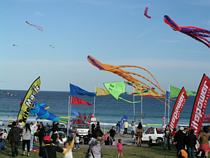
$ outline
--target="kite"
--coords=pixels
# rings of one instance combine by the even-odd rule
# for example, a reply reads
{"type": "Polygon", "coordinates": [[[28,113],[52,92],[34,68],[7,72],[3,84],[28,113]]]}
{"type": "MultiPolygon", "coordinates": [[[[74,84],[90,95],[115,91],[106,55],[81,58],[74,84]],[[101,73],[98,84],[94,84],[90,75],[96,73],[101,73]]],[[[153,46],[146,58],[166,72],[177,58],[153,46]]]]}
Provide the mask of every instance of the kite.
{"type": "Polygon", "coordinates": [[[156,93],[160,94],[161,97],[164,97],[165,93],[165,92],[161,87],[159,83],[155,78],[153,74],[145,68],[140,66],[126,65],[116,66],[102,63],[91,56],[88,56],[87,58],[89,62],[100,70],[111,72],[120,76],[132,84],[136,91],[137,91],[140,93],[142,93],[153,88],[156,93]],[[138,74],[134,72],[124,70],[124,68],[131,68],[143,70],[150,78],[144,76],[140,74],[138,74]],[[139,79],[136,78],[138,77],[139,79]],[[139,80],[140,79],[142,80],[139,80]]]}
{"type": "Polygon", "coordinates": [[[33,106],[34,104],[34,106],[31,110],[30,108],[30,113],[34,115],[37,115],[37,119],[45,119],[50,120],[55,122],[59,122],[60,120],[60,118],[58,117],[46,110],[47,108],[46,104],[44,103],[38,104],[40,103],[34,102],[33,106]]]}
{"type": "Polygon", "coordinates": [[[151,16],[148,15],[148,7],[146,7],[144,11],[144,16],[148,18],[149,19],[151,19],[151,16]]]}
{"type": "Polygon", "coordinates": [[[120,95],[124,93],[125,93],[126,87],[125,82],[106,82],[108,83],[104,83],[104,86],[109,93],[117,100],[121,99],[122,100],[129,103],[133,104],[134,103],[139,103],[142,101],[130,101],[121,97],[120,95]]]}
{"type": "Polygon", "coordinates": [[[205,30],[205,29],[193,26],[180,26],[173,21],[169,16],[165,15],[164,18],[164,22],[170,26],[174,31],[178,31],[187,35],[202,43],[208,47],[210,48],[210,41],[206,38],[210,38],[210,32],[209,30],[205,30]]]}
{"type": "Polygon", "coordinates": [[[27,23],[28,25],[33,27],[39,30],[39,31],[43,31],[43,27],[33,24],[27,21],[25,21],[26,25],[27,23]]]}
{"type": "Polygon", "coordinates": [[[54,48],[56,48],[54,46],[50,44],[49,47],[54,48]]]}
{"type": "Polygon", "coordinates": [[[12,44],[13,48],[14,47],[18,46],[16,44],[12,44]]]}

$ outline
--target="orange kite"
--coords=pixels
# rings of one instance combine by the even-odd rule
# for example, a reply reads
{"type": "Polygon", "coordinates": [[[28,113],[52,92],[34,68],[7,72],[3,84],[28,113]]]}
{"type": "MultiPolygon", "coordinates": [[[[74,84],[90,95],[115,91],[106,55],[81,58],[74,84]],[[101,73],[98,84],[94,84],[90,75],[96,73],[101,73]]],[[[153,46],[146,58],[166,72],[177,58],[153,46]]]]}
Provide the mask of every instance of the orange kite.
{"type": "Polygon", "coordinates": [[[132,86],[136,89],[134,90],[140,94],[144,94],[144,93],[152,90],[153,97],[164,97],[165,92],[161,87],[159,83],[155,78],[153,74],[145,68],[140,66],[126,65],[115,66],[113,65],[108,64],[104,64],[93,57],[92,56],[88,56],[87,58],[89,62],[100,70],[108,71],[116,74],[120,76],[132,84],[132,86]],[[150,78],[144,76],[136,73],[124,70],[124,68],[129,68],[140,69],[146,72],[150,77],[150,78]],[[141,80],[137,79],[136,77],[140,78],[141,80]],[[151,77],[152,79],[152,80],[150,79],[151,77]],[[144,81],[141,81],[142,79],[144,81]]]}

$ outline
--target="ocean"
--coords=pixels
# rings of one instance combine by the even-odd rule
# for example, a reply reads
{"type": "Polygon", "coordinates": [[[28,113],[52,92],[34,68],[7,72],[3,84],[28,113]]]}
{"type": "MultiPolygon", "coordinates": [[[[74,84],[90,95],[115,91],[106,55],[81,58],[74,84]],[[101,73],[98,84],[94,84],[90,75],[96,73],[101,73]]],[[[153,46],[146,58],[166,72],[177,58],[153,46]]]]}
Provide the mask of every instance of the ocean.
{"type": "MultiPolygon", "coordinates": [[[[121,100],[117,101],[112,96],[108,95],[109,96],[97,96],[95,100],[95,115],[96,119],[102,123],[116,124],[125,114],[128,118],[129,123],[135,119],[137,123],[140,121],[141,111],[141,103],[135,103],[135,116],[134,113],[134,105],[121,100]]],[[[0,120],[7,120],[16,118],[20,108],[20,102],[24,97],[27,91],[15,90],[0,90],[0,120]]],[[[46,103],[49,107],[48,111],[58,116],[68,116],[69,96],[69,92],[40,91],[37,95],[36,98],[39,103],[46,103]]],[[[143,115],[142,116],[144,124],[163,124],[163,119],[165,108],[164,102],[162,102],[156,99],[143,97],[142,107],[142,111],[143,115]]],[[[179,124],[189,124],[190,117],[194,101],[194,97],[188,97],[183,110],[181,114],[179,124]]],[[[86,114],[93,113],[94,106],[79,105],[71,105],[72,109],[81,113],[86,114]]],[[[92,97],[83,96],[79,97],[93,104],[95,99],[92,97]]],[[[127,99],[132,101],[133,97],[129,95],[123,95],[123,97],[127,99]]],[[[210,107],[209,102],[206,110],[206,114],[210,114],[210,107]]],[[[174,104],[174,100],[170,104],[170,115],[174,104]]],[[[138,95],[135,98],[136,101],[141,99],[138,95]]],[[[34,116],[29,115],[29,118],[34,116]]]]}

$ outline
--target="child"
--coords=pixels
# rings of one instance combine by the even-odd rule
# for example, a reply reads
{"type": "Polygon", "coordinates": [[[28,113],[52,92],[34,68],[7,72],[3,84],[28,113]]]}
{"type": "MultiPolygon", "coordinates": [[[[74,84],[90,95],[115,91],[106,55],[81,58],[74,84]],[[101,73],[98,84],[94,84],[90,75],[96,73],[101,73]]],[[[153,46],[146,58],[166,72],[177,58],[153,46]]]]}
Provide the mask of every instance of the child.
{"type": "Polygon", "coordinates": [[[76,133],[75,142],[75,146],[76,144],[75,149],[80,149],[80,139],[78,133],[76,133]]]}
{"type": "Polygon", "coordinates": [[[117,147],[118,157],[119,158],[119,157],[123,157],[123,147],[122,140],[120,139],[118,139],[117,147]]]}

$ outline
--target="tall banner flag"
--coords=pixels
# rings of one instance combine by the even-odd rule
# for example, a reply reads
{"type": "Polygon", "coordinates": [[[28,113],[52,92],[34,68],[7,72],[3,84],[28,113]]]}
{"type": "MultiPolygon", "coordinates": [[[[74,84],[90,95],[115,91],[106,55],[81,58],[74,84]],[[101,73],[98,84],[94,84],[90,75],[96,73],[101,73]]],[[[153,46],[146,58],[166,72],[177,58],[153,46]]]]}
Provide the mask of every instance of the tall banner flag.
{"type": "Polygon", "coordinates": [[[70,85],[70,95],[72,96],[81,95],[92,96],[96,96],[96,94],[92,92],[89,92],[75,85],[71,84],[70,85]]]}
{"type": "Polygon", "coordinates": [[[25,125],[27,119],[29,114],[30,109],[33,108],[33,104],[35,100],[35,95],[39,92],[41,83],[40,77],[38,77],[31,85],[26,94],[22,102],[17,118],[18,121],[22,123],[22,125],[25,125]]]}
{"type": "Polygon", "coordinates": [[[93,105],[88,102],[84,100],[74,96],[71,96],[70,100],[70,104],[75,105],[86,105],[90,106],[93,105]]]}
{"type": "Polygon", "coordinates": [[[178,122],[180,117],[180,114],[183,108],[187,98],[187,94],[185,89],[183,86],[177,98],[173,108],[169,123],[169,127],[171,130],[172,132],[174,128],[176,128],[178,122]]]}
{"type": "Polygon", "coordinates": [[[109,95],[109,92],[106,90],[102,88],[96,87],[96,96],[102,96],[109,95]]]}
{"type": "Polygon", "coordinates": [[[210,79],[204,74],[201,81],[198,89],[197,92],[194,103],[191,115],[189,127],[192,129],[194,129],[196,136],[199,133],[204,119],[206,107],[207,106],[210,93],[210,79]]]}

